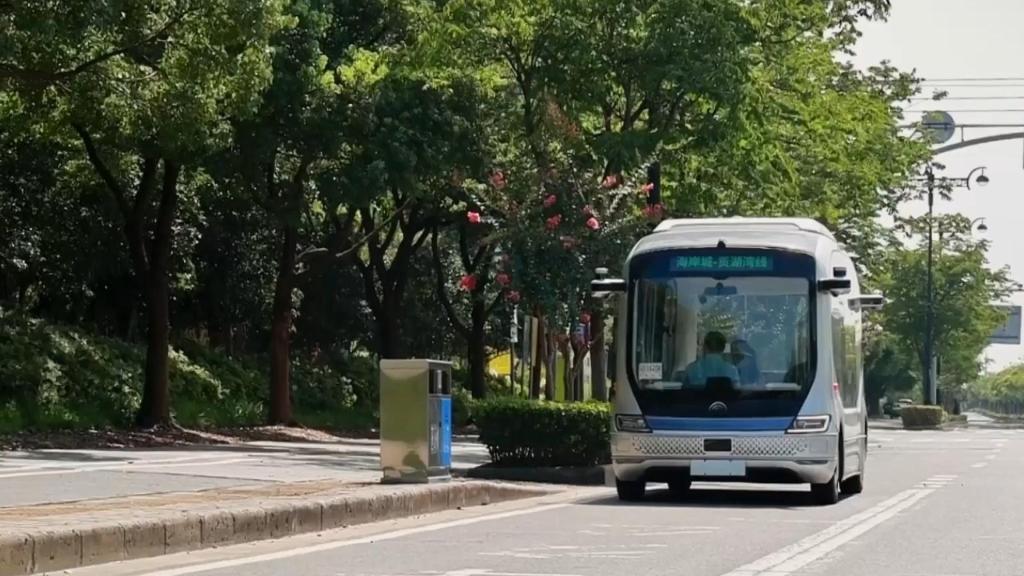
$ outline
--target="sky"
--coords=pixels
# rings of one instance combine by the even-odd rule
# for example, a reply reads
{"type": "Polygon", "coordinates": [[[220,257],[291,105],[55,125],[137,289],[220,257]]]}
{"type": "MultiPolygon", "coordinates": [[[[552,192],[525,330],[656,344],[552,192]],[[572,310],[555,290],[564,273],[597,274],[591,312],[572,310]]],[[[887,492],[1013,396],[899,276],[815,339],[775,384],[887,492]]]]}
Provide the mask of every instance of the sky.
{"type": "MultiPolygon", "coordinates": [[[[921,96],[930,96],[936,88],[948,91],[948,98],[941,102],[913,101],[907,109],[911,111],[939,108],[948,111],[957,124],[1018,124],[1022,126],[999,128],[966,128],[957,132],[950,142],[1009,132],[1024,132],[1024,34],[1020,31],[1024,16],[1024,0],[893,0],[889,21],[865,23],[853,62],[862,68],[887,60],[902,70],[914,70],[925,82],[921,96]]],[[[990,181],[987,186],[956,190],[951,201],[936,200],[936,213],[960,213],[971,218],[984,218],[989,230],[980,233],[990,241],[989,260],[992,267],[1008,266],[1014,279],[1024,286],[1024,140],[1013,140],[967,148],[938,155],[934,160],[946,165],[944,176],[965,178],[974,167],[985,166],[990,181]]],[[[991,372],[1015,363],[1024,362],[1024,345],[991,345],[985,352],[991,372]]],[[[924,202],[913,202],[902,208],[906,214],[922,214],[926,208],[924,202]]],[[[1012,297],[1013,304],[1024,305],[1024,292],[1012,297]]],[[[912,123],[920,118],[920,113],[908,111],[907,120],[912,123]]]]}

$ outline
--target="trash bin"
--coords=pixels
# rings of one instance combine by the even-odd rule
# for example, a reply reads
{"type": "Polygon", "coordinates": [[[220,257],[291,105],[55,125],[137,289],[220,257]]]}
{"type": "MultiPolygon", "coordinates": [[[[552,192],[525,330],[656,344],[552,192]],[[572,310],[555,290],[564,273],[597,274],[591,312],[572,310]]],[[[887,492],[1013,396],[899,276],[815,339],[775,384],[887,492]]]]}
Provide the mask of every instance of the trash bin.
{"type": "Polygon", "coordinates": [[[451,401],[451,363],[437,360],[407,359],[403,360],[380,360],[380,456],[384,483],[420,483],[450,479],[452,422],[451,401]]]}

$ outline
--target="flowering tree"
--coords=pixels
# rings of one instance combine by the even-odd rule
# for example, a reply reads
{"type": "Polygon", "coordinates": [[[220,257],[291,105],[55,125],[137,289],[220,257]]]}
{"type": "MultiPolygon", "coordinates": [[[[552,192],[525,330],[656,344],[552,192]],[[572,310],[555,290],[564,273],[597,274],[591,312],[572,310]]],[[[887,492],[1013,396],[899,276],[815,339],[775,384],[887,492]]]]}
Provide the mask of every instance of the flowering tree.
{"type": "MultiPolygon", "coordinates": [[[[585,356],[591,342],[569,336],[582,319],[600,319],[600,310],[589,310],[586,290],[594,267],[620,262],[645,218],[661,218],[661,206],[643,208],[643,181],[632,174],[666,147],[678,153],[708,144],[730,125],[730,112],[742,97],[747,65],[744,46],[754,40],[741,3],[712,0],[604,0],[584,4],[531,0],[454,0],[446,4],[421,52],[434,55],[437,83],[451,82],[452,76],[472,75],[489,96],[491,155],[505,171],[506,185],[498,194],[474,196],[465,208],[467,223],[489,227],[494,233],[480,236],[481,241],[501,244],[510,258],[508,295],[519,299],[540,322],[549,398],[553,397],[555,349],[578,351],[577,360],[585,356]]],[[[468,292],[482,294],[491,288],[486,278],[464,268],[468,292]]],[[[540,370],[535,362],[532,391],[539,396],[540,370]]],[[[604,328],[590,332],[599,339],[604,328]]]]}
{"type": "MultiPolygon", "coordinates": [[[[452,226],[447,237],[440,226],[433,231],[432,246],[439,298],[456,330],[467,340],[471,390],[476,398],[485,395],[486,331],[488,321],[503,303],[516,304],[523,302],[537,317],[545,319],[547,338],[543,356],[550,361],[556,348],[575,351],[574,374],[578,374],[591,342],[591,338],[570,338],[570,326],[590,324],[587,289],[595,267],[623,257],[646,219],[660,217],[660,209],[645,206],[644,195],[651,187],[637,183],[626,185],[622,175],[597,176],[592,174],[564,177],[553,171],[540,190],[530,185],[528,179],[509,176],[497,169],[483,182],[463,181],[462,192],[448,207],[452,226]],[[442,242],[447,239],[450,258],[446,265],[442,242]]],[[[553,374],[549,372],[547,397],[553,396],[553,374]]]]}

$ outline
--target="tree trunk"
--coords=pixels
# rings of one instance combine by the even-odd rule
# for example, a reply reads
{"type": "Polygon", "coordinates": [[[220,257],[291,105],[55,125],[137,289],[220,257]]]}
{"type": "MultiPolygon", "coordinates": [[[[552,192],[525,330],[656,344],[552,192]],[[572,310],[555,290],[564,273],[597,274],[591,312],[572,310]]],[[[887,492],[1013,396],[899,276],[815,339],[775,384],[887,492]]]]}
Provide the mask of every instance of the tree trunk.
{"type": "Polygon", "coordinates": [[[380,358],[385,359],[396,359],[402,357],[400,338],[400,330],[398,326],[398,314],[397,303],[389,297],[385,297],[382,301],[382,305],[379,312],[375,314],[377,350],[380,358]]]}
{"type": "Polygon", "coordinates": [[[608,401],[607,372],[605,346],[605,323],[603,307],[598,302],[591,316],[591,332],[592,336],[590,349],[592,397],[597,400],[608,401]]]}
{"type": "Polygon", "coordinates": [[[147,317],[147,352],[142,400],[135,422],[143,428],[170,423],[169,364],[168,354],[170,330],[169,305],[169,264],[173,238],[172,226],[177,198],[177,185],[180,168],[175,162],[165,160],[162,189],[148,272],[145,281],[144,297],[147,317]]]}
{"type": "Polygon", "coordinates": [[[486,350],[484,336],[486,324],[486,304],[479,299],[473,303],[471,314],[471,327],[468,345],[468,357],[470,373],[470,388],[474,399],[482,399],[486,397],[487,391],[485,374],[486,368],[486,350]]]}
{"type": "Polygon", "coordinates": [[[574,374],[573,368],[574,360],[571,353],[572,347],[567,339],[559,345],[559,352],[562,356],[563,360],[562,372],[563,384],[563,398],[565,402],[573,402],[577,400],[575,393],[576,392],[574,374]]]}
{"type": "Polygon", "coordinates": [[[543,323],[537,315],[537,329],[534,338],[535,343],[532,347],[530,391],[530,395],[532,399],[540,399],[541,393],[542,367],[545,361],[545,333],[543,323]]]}
{"type": "Polygon", "coordinates": [[[545,332],[545,349],[544,353],[545,373],[545,396],[547,400],[554,402],[556,393],[557,369],[557,347],[554,333],[546,329],[545,332]]]}
{"type": "Polygon", "coordinates": [[[284,225],[282,243],[272,308],[270,355],[270,391],[269,424],[293,424],[290,381],[290,336],[292,321],[292,292],[294,283],[298,232],[294,223],[289,222],[284,225]]]}

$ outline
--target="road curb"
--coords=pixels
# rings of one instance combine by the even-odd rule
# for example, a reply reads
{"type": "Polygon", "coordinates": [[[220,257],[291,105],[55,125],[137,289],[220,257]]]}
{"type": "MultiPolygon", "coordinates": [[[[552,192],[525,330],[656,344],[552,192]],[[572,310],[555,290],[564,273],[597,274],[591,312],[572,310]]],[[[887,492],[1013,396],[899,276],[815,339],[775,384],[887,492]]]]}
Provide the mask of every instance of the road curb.
{"type": "Polygon", "coordinates": [[[317,500],[295,499],[257,504],[242,502],[235,506],[223,506],[198,512],[164,511],[149,518],[85,522],[80,525],[33,531],[5,532],[0,529],[0,576],[22,576],[44,571],[57,571],[121,560],[129,560],[321,531],[355,525],[552,494],[558,491],[547,488],[498,482],[471,480],[437,484],[393,487],[389,490],[328,496],[317,500]]]}

